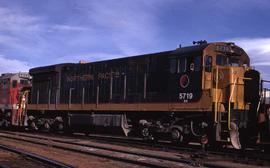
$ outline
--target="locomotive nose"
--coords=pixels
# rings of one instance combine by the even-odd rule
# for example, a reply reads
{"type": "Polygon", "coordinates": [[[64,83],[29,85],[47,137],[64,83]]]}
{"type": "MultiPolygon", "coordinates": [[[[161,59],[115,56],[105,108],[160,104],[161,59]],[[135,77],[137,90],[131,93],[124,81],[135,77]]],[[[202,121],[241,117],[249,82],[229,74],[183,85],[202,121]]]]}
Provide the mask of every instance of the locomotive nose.
{"type": "Polygon", "coordinates": [[[245,78],[249,78],[252,80],[245,80],[244,83],[244,100],[246,103],[250,103],[255,105],[258,104],[260,97],[260,73],[258,71],[254,70],[249,70],[245,72],[244,76],[245,78]]]}

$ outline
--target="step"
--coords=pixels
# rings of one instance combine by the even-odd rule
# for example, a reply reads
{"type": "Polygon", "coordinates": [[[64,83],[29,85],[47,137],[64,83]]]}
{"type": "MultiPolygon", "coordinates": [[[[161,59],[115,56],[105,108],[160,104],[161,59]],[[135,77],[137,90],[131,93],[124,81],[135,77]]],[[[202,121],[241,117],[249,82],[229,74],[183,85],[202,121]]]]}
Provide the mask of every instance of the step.
{"type": "Polygon", "coordinates": [[[227,133],[231,131],[227,130],[223,130],[220,132],[227,132],[227,133]]]}
{"type": "Polygon", "coordinates": [[[229,142],[231,141],[228,139],[224,140],[226,139],[221,139],[217,141],[222,142],[226,142],[224,143],[229,142]]]}
{"type": "Polygon", "coordinates": [[[222,140],[229,141],[227,140],[231,138],[228,136],[220,136],[220,140],[222,140]]]}

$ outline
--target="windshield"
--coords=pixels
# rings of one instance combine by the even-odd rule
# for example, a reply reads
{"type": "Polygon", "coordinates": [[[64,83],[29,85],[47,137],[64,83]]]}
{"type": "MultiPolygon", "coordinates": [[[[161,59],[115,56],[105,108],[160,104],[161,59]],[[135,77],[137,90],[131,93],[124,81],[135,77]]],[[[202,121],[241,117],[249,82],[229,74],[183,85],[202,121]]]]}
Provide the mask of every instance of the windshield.
{"type": "Polygon", "coordinates": [[[216,60],[216,64],[222,66],[240,66],[239,59],[238,57],[233,56],[229,56],[229,57],[225,55],[217,55],[216,60]]]}

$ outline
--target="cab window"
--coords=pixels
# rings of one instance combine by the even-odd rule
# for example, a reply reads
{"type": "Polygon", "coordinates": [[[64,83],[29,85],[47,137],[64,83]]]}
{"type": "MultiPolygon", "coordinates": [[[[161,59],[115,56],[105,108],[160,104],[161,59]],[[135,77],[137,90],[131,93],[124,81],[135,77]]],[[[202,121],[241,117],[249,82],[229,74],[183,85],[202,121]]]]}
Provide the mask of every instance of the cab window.
{"type": "Polygon", "coordinates": [[[229,60],[229,65],[232,66],[239,66],[239,59],[238,58],[230,57],[229,60]]]}
{"type": "Polygon", "coordinates": [[[14,80],[12,82],[12,87],[15,88],[17,87],[17,82],[18,81],[14,80]]]}
{"type": "Polygon", "coordinates": [[[223,55],[217,55],[216,59],[216,63],[217,65],[226,66],[227,64],[227,57],[223,55]]]}
{"type": "Polygon", "coordinates": [[[211,72],[212,70],[212,56],[206,56],[205,59],[205,71],[207,72],[211,72]]]}
{"type": "Polygon", "coordinates": [[[27,85],[28,84],[28,80],[25,80],[21,79],[20,82],[21,85],[27,85]]]}
{"type": "Polygon", "coordinates": [[[200,71],[201,69],[201,56],[196,56],[194,59],[194,70],[196,71],[200,71]]]}

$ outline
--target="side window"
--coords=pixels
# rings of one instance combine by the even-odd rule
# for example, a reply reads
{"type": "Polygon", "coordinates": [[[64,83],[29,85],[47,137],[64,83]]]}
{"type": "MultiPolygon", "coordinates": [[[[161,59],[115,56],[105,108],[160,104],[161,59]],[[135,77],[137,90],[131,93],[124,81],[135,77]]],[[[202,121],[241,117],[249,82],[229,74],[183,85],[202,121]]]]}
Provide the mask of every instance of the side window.
{"type": "Polygon", "coordinates": [[[175,59],[170,59],[170,72],[171,74],[175,74],[177,70],[177,60],[175,59]]]}
{"type": "Polygon", "coordinates": [[[9,79],[4,79],[2,82],[2,87],[3,89],[7,89],[11,86],[10,85],[9,79]]]}
{"type": "Polygon", "coordinates": [[[17,86],[17,82],[18,81],[14,80],[12,82],[12,88],[16,88],[17,86]]]}
{"type": "Polygon", "coordinates": [[[205,71],[207,72],[211,72],[212,70],[212,56],[206,56],[205,59],[205,71]]]}
{"type": "Polygon", "coordinates": [[[169,70],[171,74],[179,73],[183,73],[187,71],[187,59],[184,57],[180,57],[179,59],[173,58],[174,59],[170,59],[169,65],[170,64],[169,70]]]}
{"type": "Polygon", "coordinates": [[[179,65],[178,69],[179,71],[177,72],[181,73],[186,72],[186,67],[187,69],[186,65],[187,67],[187,61],[185,57],[179,59],[179,62],[178,67],[179,65]]]}
{"type": "MultiPolygon", "coordinates": [[[[158,68],[158,62],[156,61],[159,61],[155,58],[151,58],[150,60],[149,67],[149,71],[150,73],[154,73],[157,72],[158,68]]],[[[136,65],[133,66],[136,67],[136,65]]]]}
{"type": "Polygon", "coordinates": [[[194,70],[196,71],[200,71],[201,69],[201,56],[197,56],[194,58],[194,62],[195,66],[194,64],[194,70]]]}

